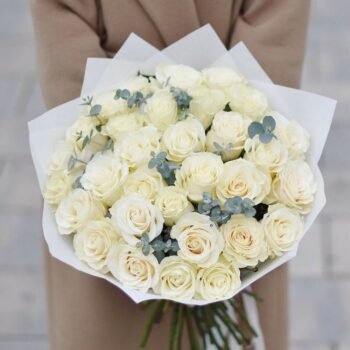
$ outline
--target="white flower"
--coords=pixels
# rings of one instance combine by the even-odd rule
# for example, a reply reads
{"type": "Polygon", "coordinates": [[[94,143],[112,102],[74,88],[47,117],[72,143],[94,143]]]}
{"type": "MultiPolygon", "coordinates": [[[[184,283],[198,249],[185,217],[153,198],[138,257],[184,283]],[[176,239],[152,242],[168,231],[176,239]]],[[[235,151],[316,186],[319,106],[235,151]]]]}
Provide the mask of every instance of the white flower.
{"type": "MultiPolygon", "coordinates": [[[[93,98],[93,105],[101,105],[101,110],[99,114],[100,117],[107,119],[111,117],[115,116],[119,114],[126,113],[128,109],[127,102],[126,100],[120,98],[118,99],[114,99],[115,94],[115,90],[110,90],[101,93],[97,95],[93,98]]],[[[89,118],[92,119],[97,119],[95,118],[89,118]]]]}
{"type": "Polygon", "coordinates": [[[220,201],[224,204],[228,198],[238,196],[251,199],[256,204],[262,202],[265,196],[270,192],[271,184],[271,180],[270,176],[261,170],[260,170],[252,163],[244,159],[240,158],[235,160],[225,163],[223,172],[216,187],[216,194],[220,201]]]}
{"type": "Polygon", "coordinates": [[[238,73],[234,69],[226,67],[211,67],[202,70],[202,75],[204,79],[204,83],[208,86],[212,88],[223,89],[232,87],[236,83],[240,83],[244,81],[244,78],[238,73]]]}
{"type": "Polygon", "coordinates": [[[188,191],[190,200],[193,201],[198,202],[202,200],[204,192],[212,193],[214,190],[222,174],[224,167],[222,160],[218,155],[207,152],[200,152],[192,155],[184,160],[180,169],[176,170],[176,185],[188,191]]]}
{"type": "Polygon", "coordinates": [[[126,89],[130,91],[132,93],[139,91],[140,92],[145,96],[151,93],[151,84],[147,81],[149,80],[141,75],[139,75],[121,84],[119,84],[119,88],[122,89],[126,89]]]}
{"type": "Polygon", "coordinates": [[[172,94],[167,90],[158,90],[148,99],[145,107],[145,111],[147,115],[148,122],[152,125],[156,127],[161,131],[163,131],[170,125],[175,123],[177,119],[177,105],[175,100],[172,94]]]}
{"type": "Polygon", "coordinates": [[[163,259],[160,264],[159,282],[154,289],[156,293],[160,294],[163,298],[169,298],[175,300],[185,301],[193,298],[195,293],[195,287],[196,271],[195,267],[191,264],[185,261],[181,258],[177,256],[171,256],[163,259]]]}
{"type": "Polygon", "coordinates": [[[227,100],[224,93],[217,89],[211,89],[204,86],[197,86],[189,91],[189,94],[192,98],[190,105],[190,113],[200,120],[206,130],[212,122],[214,115],[225,107],[227,100]]]}
{"type": "Polygon", "coordinates": [[[196,294],[198,294],[199,298],[212,301],[216,300],[220,300],[232,297],[241,284],[240,277],[240,272],[234,263],[226,261],[222,256],[217,263],[212,266],[208,268],[200,269],[198,272],[196,280],[196,294]]]}
{"type": "Polygon", "coordinates": [[[154,287],[158,283],[159,277],[159,266],[156,258],[152,254],[145,256],[138,248],[125,244],[115,244],[110,251],[107,260],[108,267],[114,277],[124,285],[131,288],[145,292],[154,287]]]}
{"type": "Polygon", "coordinates": [[[127,163],[129,167],[134,169],[143,165],[147,163],[151,157],[151,152],[158,153],[160,146],[159,142],[160,136],[156,128],[151,126],[148,126],[122,136],[118,141],[115,146],[115,153],[119,155],[121,159],[122,159],[127,163]]]}
{"type": "Polygon", "coordinates": [[[187,192],[184,190],[175,186],[168,186],[170,187],[165,187],[159,191],[155,201],[155,205],[159,208],[165,221],[165,224],[169,226],[173,225],[185,214],[194,210],[193,206],[187,198],[187,192]]]}
{"type": "Polygon", "coordinates": [[[191,67],[183,65],[159,65],[156,69],[156,76],[157,80],[164,84],[168,81],[170,85],[178,88],[186,90],[194,87],[200,84],[201,80],[201,75],[198,71],[191,67]]]}
{"type": "Polygon", "coordinates": [[[280,256],[292,249],[301,238],[303,233],[303,222],[298,212],[278,204],[276,205],[269,206],[268,212],[263,216],[262,224],[267,242],[270,256],[273,257],[280,256]]]}
{"type": "Polygon", "coordinates": [[[268,255],[267,247],[262,226],[255,218],[247,217],[243,215],[233,215],[229,221],[220,228],[225,240],[225,246],[223,254],[227,260],[232,261],[240,268],[249,267],[253,267],[257,265],[259,261],[261,262],[267,259],[268,255]]]}
{"type": "Polygon", "coordinates": [[[268,102],[266,97],[263,93],[248,85],[242,84],[235,84],[232,90],[230,101],[230,106],[233,110],[238,112],[244,115],[249,117],[254,120],[260,120],[265,114],[268,108],[268,102]]]}
{"type": "Polygon", "coordinates": [[[140,129],[144,126],[145,120],[145,115],[138,112],[131,112],[126,114],[122,114],[108,119],[107,123],[102,127],[102,134],[111,137],[115,141],[117,141],[119,137],[123,134],[128,132],[132,132],[140,129]]]}
{"type": "Polygon", "coordinates": [[[205,138],[205,131],[201,123],[197,119],[189,117],[191,118],[186,119],[168,127],[165,131],[163,135],[162,140],[168,159],[175,162],[180,162],[190,155],[194,152],[199,152],[204,150],[205,138]]]}
{"type": "Polygon", "coordinates": [[[74,145],[71,141],[62,140],[57,143],[51,156],[47,167],[47,172],[49,175],[54,173],[57,172],[67,171],[68,163],[70,157],[73,153],[74,149],[74,145]]]}
{"type": "Polygon", "coordinates": [[[61,201],[55,214],[56,221],[59,233],[65,235],[73,233],[80,229],[90,220],[100,219],[104,216],[106,211],[103,204],[93,199],[90,193],[81,189],[75,189],[66,197],[61,201]]]}
{"type": "Polygon", "coordinates": [[[270,173],[274,173],[279,171],[288,161],[288,151],[286,147],[278,139],[274,138],[267,144],[260,142],[259,138],[260,137],[256,136],[252,139],[247,139],[246,143],[244,147],[245,151],[244,158],[250,161],[255,164],[260,168],[270,173]]]}
{"type": "Polygon", "coordinates": [[[216,263],[224,247],[224,241],[222,236],[216,225],[212,222],[208,216],[202,214],[191,212],[193,213],[188,213],[182,216],[172,228],[171,233],[171,237],[177,239],[179,246],[178,256],[201,267],[209,267],[216,263]]]}
{"type": "Polygon", "coordinates": [[[160,210],[149,201],[138,194],[134,193],[135,194],[130,194],[123,197],[119,200],[110,208],[111,220],[126,242],[135,246],[139,241],[142,233],[146,233],[151,241],[159,235],[163,228],[164,220],[160,212],[160,210]]]}
{"type": "Polygon", "coordinates": [[[310,212],[314,201],[317,185],[313,174],[308,164],[301,160],[295,160],[286,164],[275,177],[272,184],[272,195],[279,201],[287,206],[295,209],[302,214],[306,214],[310,212]]]}
{"type": "Polygon", "coordinates": [[[95,199],[104,203],[109,206],[110,206],[120,197],[122,186],[128,175],[128,168],[126,164],[119,159],[116,155],[111,152],[97,153],[93,159],[89,162],[83,175],[80,181],[83,187],[90,192],[95,199]]]}
{"type": "Polygon", "coordinates": [[[123,186],[124,194],[138,193],[153,203],[158,193],[165,185],[165,183],[161,175],[158,171],[154,169],[150,169],[146,166],[138,169],[134,172],[129,175],[126,181],[123,186]]]}
{"type": "Polygon", "coordinates": [[[81,229],[77,233],[74,237],[73,244],[75,251],[75,253],[79,259],[85,262],[95,270],[105,274],[109,271],[106,260],[112,245],[120,239],[119,235],[115,230],[108,218],[102,218],[104,219],[90,221],[81,229]]]}
{"type": "Polygon", "coordinates": [[[71,190],[74,179],[72,175],[65,171],[57,171],[49,175],[46,182],[44,191],[43,196],[46,202],[52,205],[58,205],[64,197],[66,197],[71,190]]]}
{"type": "Polygon", "coordinates": [[[236,112],[230,112],[220,111],[215,116],[210,130],[207,134],[206,143],[207,150],[211,152],[222,152],[222,156],[224,161],[232,160],[238,157],[241,153],[248,135],[247,131],[250,121],[249,119],[236,112]]]}

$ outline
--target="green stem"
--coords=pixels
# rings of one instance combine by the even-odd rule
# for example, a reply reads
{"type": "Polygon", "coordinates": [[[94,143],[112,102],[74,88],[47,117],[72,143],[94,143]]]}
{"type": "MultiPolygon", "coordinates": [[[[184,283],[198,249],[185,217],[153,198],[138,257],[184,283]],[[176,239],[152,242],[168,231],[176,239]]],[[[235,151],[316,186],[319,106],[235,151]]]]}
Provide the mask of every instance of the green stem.
{"type": "Polygon", "coordinates": [[[187,307],[185,310],[185,314],[187,329],[190,345],[190,349],[193,350],[200,350],[200,346],[198,342],[198,334],[195,329],[193,323],[193,315],[191,314],[191,310],[187,307]]]}
{"type": "Polygon", "coordinates": [[[248,329],[252,334],[255,338],[256,337],[258,336],[256,332],[252,326],[251,325],[245,313],[240,307],[236,305],[234,300],[229,300],[229,302],[232,307],[236,313],[237,313],[241,320],[248,329]]]}
{"type": "Polygon", "coordinates": [[[217,308],[214,303],[213,305],[208,306],[211,308],[211,315],[213,323],[217,330],[222,340],[224,347],[225,350],[227,349],[227,350],[229,349],[228,338],[228,337],[223,334],[222,327],[217,320],[218,319],[214,316],[217,316],[217,308]]]}
{"type": "Polygon", "coordinates": [[[177,317],[176,327],[175,331],[174,340],[174,348],[177,350],[181,350],[182,333],[183,333],[184,322],[185,316],[184,312],[185,308],[185,305],[181,304],[178,307],[179,309],[177,317]]]}
{"type": "Polygon", "coordinates": [[[193,317],[195,321],[197,329],[199,331],[203,346],[203,350],[207,348],[207,343],[206,332],[202,326],[201,322],[200,317],[198,314],[198,311],[200,307],[194,307],[193,310],[193,317]]]}

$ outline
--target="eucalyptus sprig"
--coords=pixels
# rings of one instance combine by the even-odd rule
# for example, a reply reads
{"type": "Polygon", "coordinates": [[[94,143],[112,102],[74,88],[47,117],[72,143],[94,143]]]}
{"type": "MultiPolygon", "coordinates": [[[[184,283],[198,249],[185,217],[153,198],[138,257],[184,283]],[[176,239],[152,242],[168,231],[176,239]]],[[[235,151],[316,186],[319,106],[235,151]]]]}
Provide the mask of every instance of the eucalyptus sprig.
{"type": "Polygon", "coordinates": [[[167,153],[163,151],[157,154],[154,152],[151,153],[151,158],[148,163],[148,168],[151,169],[156,168],[158,172],[162,175],[163,179],[167,182],[168,185],[173,185],[175,182],[175,170],[179,168],[179,165],[175,163],[171,162],[170,162],[166,159],[167,155],[167,153]]]}
{"type": "Polygon", "coordinates": [[[189,112],[190,103],[192,99],[192,96],[191,96],[185,91],[178,88],[172,87],[171,86],[170,91],[175,99],[178,108],[180,112],[178,119],[181,120],[185,119],[189,112]]]}
{"type": "Polygon", "coordinates": [[[259,136],[259,140],[263,143],[265,144],[269,143],[272,139],[272,138],[276,138],[276,137],[273,132],[274,131],[276,126],[276,122],[274,118],[271,116],[265,116],[262,121],[261,123],[256,121],[252,122],[249,126],[248,129],[248,133],[250,138],[254,138],[257,134],[259,136]]]}
{"type": "Polygon", "coordinates": [[[98,104],[92,104],[93,100],[93,97],[91,96],[87,96],[82,99],[83,103],[80,104],[83,106],[89,106],[90,108],[88,116],[91,117],[98,117],[102,109],[102,105],[98,104]]]}
{"type": "Polygon", "coordinates": [[[252,217],[256,214],[256,210],[254,207],[254,203],[251,199],[247,198],[243,198],[238,196],[235,196],[235,197],[227,199],[227,200],[224,205],[224,208],[233,215],[236,214],[243,214],[248,217],[252,217]]]}
{"type": "Polygon", "coordinates": [[[144,96],[140,91],[136,91],[132,93],[127,89],[117,89],[114,98],[115,100],[122,99],[126,100],[127,102],[128,108],[132,108],[133,106],[138,107],[139,107],[146,102],[147,97],[144,96]]]}
{"type": "Polygon", "coordinates": [[[139,70],[137,73],[137,76],[141,76],[147,79],[148,81],[149,84],[151,81],[151,79],[156,79],[156,76],[154,75],[141,73],[139,70]]]}
{"type": "Polygon", "coordinates": [[[67,170],[70,172],[75,166],[77,163],[81,163],[85,165],[88,163],[78,158],[75,152],[69,157],[67,165],[67,170]]]}

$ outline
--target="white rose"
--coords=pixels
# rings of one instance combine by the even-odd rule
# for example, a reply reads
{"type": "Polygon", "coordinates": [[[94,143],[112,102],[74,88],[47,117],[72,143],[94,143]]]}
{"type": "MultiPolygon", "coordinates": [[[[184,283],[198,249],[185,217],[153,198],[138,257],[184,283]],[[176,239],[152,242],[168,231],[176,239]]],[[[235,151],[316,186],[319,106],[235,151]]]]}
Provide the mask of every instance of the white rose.
{"type": "Polygon", "coordinates": [[[202,70],[202,75],[204,79],[204,83],[208,86],[212,88],[223,89],[232,87],[236,83],[240,83],[244,81],[244,78],[238,73],[234,69],[226,67],[211,67],[202,70]]]}
{"type": "Polygon", "coordinates": [[[247,131],[250,121],[249,119],[236,112],[230,112],[220,111],[215,116],[210,130],[207,134],[206,145],[207,150],[211,152],[222,152],[222,156],[224,161],[235,159],[241,154],[245,142],[248,137],[248,131],[247,131]]]}
{"type": "Polygon", "coordinates": [[[116,228],[121,234],[125,241],[130,244],[135,246],[140,240],[142,234],[146,233],[149,237],[150,242],[161,233],[163,228],[164,220],[159,209],[148,200],[142,197],[141,195],[134,193],[135,194],[130,194],[123,197],[114,204],[110,209],[111,219],[116,228]]]}
{"type": "Polygon", "coordinates": [[[107,260],[108,267],[114,277],[124,285],[131,288],[145,292],[154,287],[158,283],[159,277],[159,266],[156,258],[152,254],[145,256],[140,249],[126,244],[115,244],[110,251],[107,260]]]}
{"type": "Polygon", "coordinates": [[[206,130],[212,122],[214,115],[225,107],[227,100],[224,93],[217,89],[211,89],[204,86],[199,86],[190,90],[189,94],[192,98],[190,105],[190,113],[200,120],[206,130]]]}
{"type": "Polygon", "coordinates": [[[194,87],[200,84],[201,80],[201,75],[198,71],[191,67],[183,65],[159,65],[156,69],[156,76],[157,80],[164,84],[168,81],[170,85],[178,88],[186,90],[194,87]]]}
{"type": "Polygon", "coordinates": [[[284,253],[292,249],[301,238],[303,233],[303,222],[298,212],[278,204],[277,205],[269,206],[268,212],[263,216],[262,224],[268,246],[270,256],[273,257],[280,256],[284,253]]]}
{"type": "Polygon", "coordinates": [[[72,185],[74,181],[74,177],[65,171],[57,171],[49,175],[46,182],[44,191],[43,196],[46,202],[52,205],[58,205],[68,194],[72,189],[72,185]]]}
{"type": "Polygon", "coordinates": [[[182,216],[172,228],[171,233],[171,237],[177,240],[179,245],[180,250],[178,252],[178,256],[185,260],[193,263],[201,267],[209,267],[216,263],[224,247],[224,241],[222,236],[215,223],[212,222],[208,216],[202,214],[191,212],[182,216]]]}
{"type": "Polygon", "coordinates": [[[127,163],[130,168],[134,169],[139,167],[148,163],[148,162],[151,157],[151,153],[153,152],[157,153],[160,149],[160,145],[159,141],[160,137],[159,133],[156,128],[151,126],[147,126],[140,129],[134,132],[129,133],[120,137],[118,141],[115,145],[115,153],[119,155],[121,159],[122,159],[127,163]]]}
{"type": "Polygon", "coordinates": [[[130,174],[127,179],[123,186],[124,194],[138,193],[153,203],[158,193],[165,185],[165,183],[161,175],[158,171],[154,169],[150,169],[146,166],[136,170],[135,172],[130,174]]]}
{"type": "Polygon", "coordinates": [[[149,80],[141,75],[140,75],[120,84],[119,83],[119,88],[122,89],[126,89],[130,91],[131,93],[139,91],[140,92],[145,96],[146,96],[151,93],[151,84],[147,81],[149,80]]]}
{"type": "Polygon", "coordinates": [[[268,101],[266,97],[263,93],[248,85],[242,84],[235,84],[232,90],[230,101],[230,106],[233,110],[238,112],[254,120],[260,120],[265,114],[268,108],[268,101]]]}
{"type": "Polygon", "coordinates": [[[240,268],[249,267],[255,267],[259,261],[261,262],[267,259],[268,255],[267,246],[262,225],[255,218],[247,217],[243,215],[233,215],[229,221],[220,228],[225,240],[225,246],[223,254],[227,260],[232,261],[240,268]]]}
{"type": "Polygon", "coordinates": [[[288,151],[284,144],[277,139],[273,138],[269,143],[265,144],[260,141],[258,136],[256,136],[252,139],[247,139],[246,143],[244,147],[245,151],[244,158],[251,162],[255,164],[260,168],[270,173],[274,173],[279,171],[288,161],[288,151]]]}
{"type": "Polygon", "coordinates": [[[310,145],[310,134],[298,123],[294,120],[290,120],[283,116],[279,112],[273,111],[268,113],[275,118],[276,122],[276,128],[274,132],[279,140],[287,147],[290,159],[305,159],[305,154],[308,150],[310,145]]]}
{"type": "Polygon", "coordinates": [[[107,123],[102,127],[102,134],[111,137],[116,142],[121,135],[128,132],[132,132],[140,129],[144,126],[145,120],[145,115],[138,112],[131,112],[127,114],[122,114],[108,119],[107,123]]]}
{"type": "Polygon", "coordinates": [[[167,158],[172,161],[177,162],[181,162],[190,155],[195,152],[199,152],[204,150],[205,138],[205,131],[201,123],[197,119],[189,117],[191,118],[186,119],[168,127],[165,131],[163,135],[162,140],[164,148],[167,153],[167,158]]]}
{"type": "Polygon", "coordinates": [[[48,175],[58,172],[67,171],[68,163],[69,159],[73,153],[74,149],[74,144],[69,141],[63,140],[58,142],[55,146],[53,153],[51,154],[49,162],[47,167],[47,171],[48,175]]]}
{"type": "Polygon", "coordinates": [[[152,125],[163,131],[170,125],[175,123],[177,119],[177,105],[175,100],[172,94],[167,90],[158,90],[148,99],[145,107],[145,111],[147,115],[148,122],[152,125]]]}
{"type": "Polygon", "coordinates": [[[201,299],[213,301],[216,300],[220,300],[232,297],[241,284],[240,276],[240,272],[234,263],[228,261],[222,257],[221,257],[218,262],[209,268],[201,269],[198,272],[196,280],[196,293],[201,299]]]}
{"type": "Polygon", "coordinates": [[[110,206],[120,197],[123,183],[124,183],[128,175],[128,166],[123,162],[114,154],[111,152],[97,153],[92,160],[87,164],[85,172],[80,181],[84,189],[88,190],[96,200],[100,201],[109,206],[110,206]]]}
{"type": "Polygon", "coordinates": [[[171,226],[175,224],[183,215],[194,210],[193,206],[187,198],[187,192],[184,190],[175,186],[170,186],[164,188],[160,190],[156,197],[155,204],[160,210],[165,221],[165,225],[171,226]]]}
{"type": "Polygon", "coordinates": [[[308,164],[301,160],[295,160],[286,164],[275,177],[272,184],[272,194],[279,201],[287,206],[295,209],[302,214],[306,214],[310,212],[314,201],[317,187],[316,181],[312,172],[308,164]]]}
{"type": "Polygon", "coordinates": [[[109,271],[106,260],[109,252],[114,243],[117,242],[120,238],[119,234],[115,230],[113,226],[108,218],[102,218],[104,219],[90,221],[81,229],[77,233],[74,237],[73,244],[75,251],[75,253],[80,260],[85,262],[95,270],[105,274],[109,271]]]}
{"type": "Polygon", "coordinates": [[[73,233],[82,228],[88,221],[103,218],[106,212],[105,208],[103,204],[93,199],[90,193],[79,188],[69,193],[68,196],[61,201],[55,214],[56,221],[59,233],[65,235],[73,233]]]}
{"type": "MultiPolygon", "coordinates": [[[[115,94],[115,90],[110,90],[99,94],[94,97],[92,105],[101,105],[102,107],[98,117],[100,117],[108,119],[109,118],[115,116],[119,114],[126,113],[128,109],[127,102],[126,100],[120,98],[118,99],[114,99],[115,94]]],[[[93,119],[97,119],[95,118],[90,118],[93,119]]]]}
{"type": "Polygon", "coordinates": [[[256,165],[244,159],[241,158],[225,163],[223,172],[216,187],[216,194],[223,205],[227,199],[238,196],[251,199],[256,204],[262,202],[265,196],[270,192],[271,184],[271,179],[269,175],[256,167],[256,165]]]}
{"type": "Polygon", "coordinates": [[[163,259],[160,264],[159,273],[159,281],[157,285],[154,289],[156,293],[160,294],[163,298],[169,298],[175,300],[185,301],[193,298],[195,293],[195,288],[196,270],[194,266],[181,258],[177,256],[171,256],[163,259]]]}
{"type": "Polygon", "coordinates": [[[176,176],[176,185],[188,191],[190,200],[197,202],[201,201],[203,198],[203,193],[206,192],[212,193],[214,190],[222,174],[224,167],[221,157],[215,154],[206,152],[199,152],[201,153],[196,153],[184,160],[180,169],[176,170],[175,174],[176,176]]]}

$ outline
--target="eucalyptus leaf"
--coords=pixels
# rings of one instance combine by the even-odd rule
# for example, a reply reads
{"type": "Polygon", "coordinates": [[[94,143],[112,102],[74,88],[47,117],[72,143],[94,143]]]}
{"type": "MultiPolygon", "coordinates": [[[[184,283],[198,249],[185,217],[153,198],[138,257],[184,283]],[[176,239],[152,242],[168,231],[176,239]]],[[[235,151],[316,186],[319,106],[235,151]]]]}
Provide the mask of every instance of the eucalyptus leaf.
{"type": "Polygon", "coordinates": [[[90,110],[90,116],[95,116],[99,115],[102,109],[102,106],[98,104],[94,105],[93,105],[90,110]]]}

